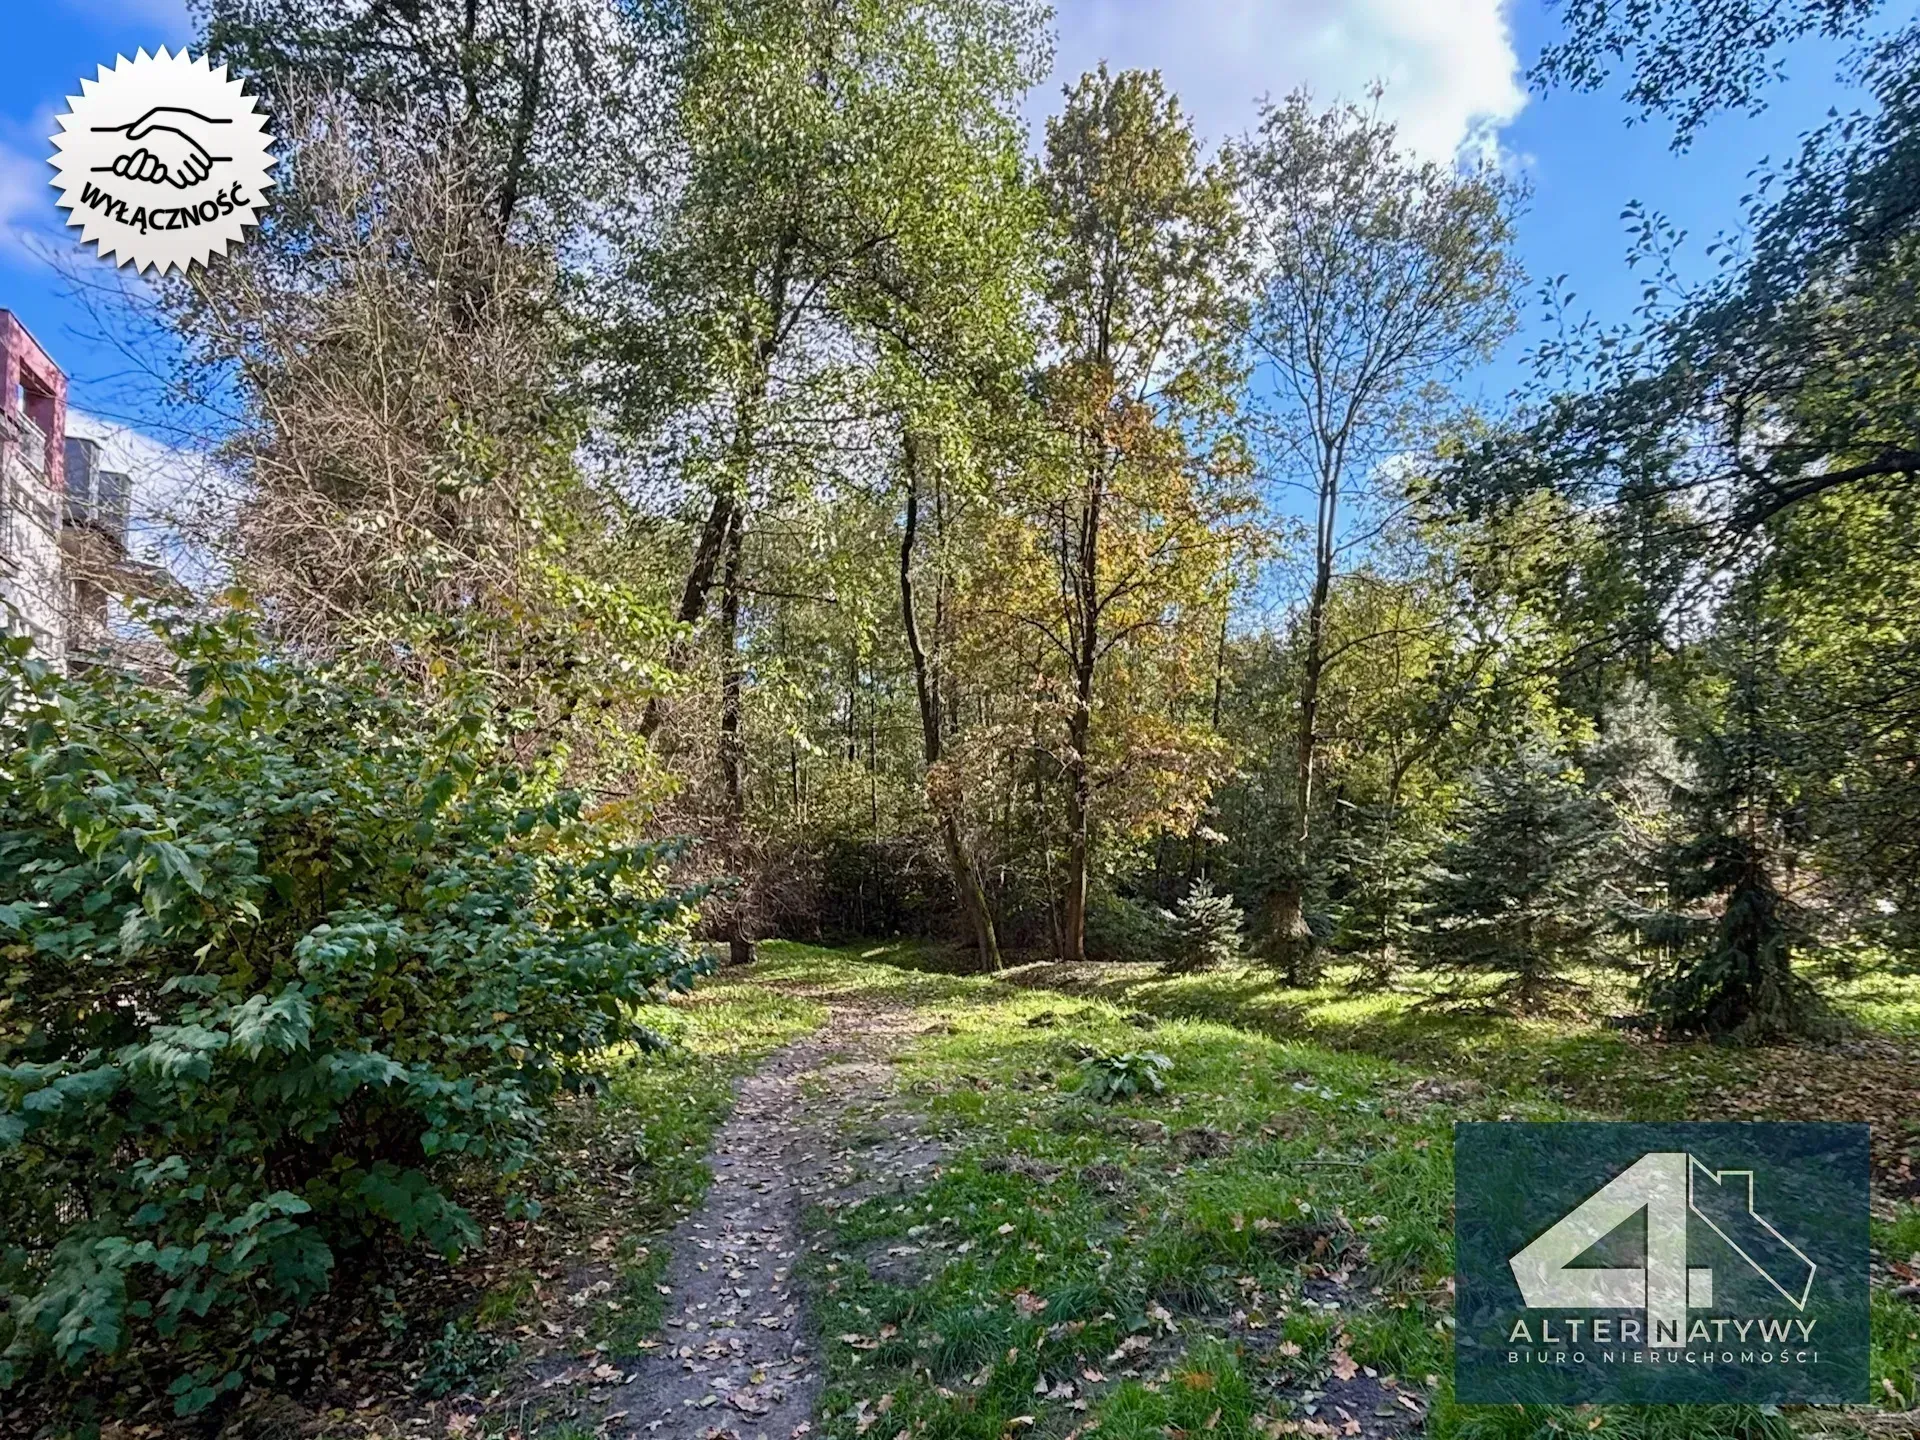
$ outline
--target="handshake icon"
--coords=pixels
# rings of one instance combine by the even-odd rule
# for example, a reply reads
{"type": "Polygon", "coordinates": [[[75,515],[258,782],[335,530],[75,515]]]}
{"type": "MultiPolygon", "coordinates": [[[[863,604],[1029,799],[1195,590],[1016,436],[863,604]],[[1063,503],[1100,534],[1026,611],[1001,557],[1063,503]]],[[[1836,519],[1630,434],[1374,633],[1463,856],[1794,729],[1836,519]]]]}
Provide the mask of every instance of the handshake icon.
{"type": "Polygon", "coordinates": [[[213,132],[210,127],[232,124],[231,120],[210,118],[190,109],[156,106],[134,121],[118,126],[94,126],[96,132],[125,134],[126,143],[110,164],[91,167],[130,180],[169,184],[184,191],[208,178],[214,165],[231,157],[210,152],[213,132]]]}

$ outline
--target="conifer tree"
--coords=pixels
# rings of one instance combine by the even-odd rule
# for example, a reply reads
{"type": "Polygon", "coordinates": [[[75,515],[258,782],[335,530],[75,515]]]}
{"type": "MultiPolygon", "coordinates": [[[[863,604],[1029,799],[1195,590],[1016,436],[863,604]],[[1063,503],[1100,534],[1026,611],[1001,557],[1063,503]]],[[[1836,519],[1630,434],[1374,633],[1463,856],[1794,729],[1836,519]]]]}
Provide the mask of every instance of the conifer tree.
{"type": "Polygon", "coordinates": [[[1391,982],[1414,945],[1424,893],[1424,876],[1433,855],[1434,837],[1429,830],[1391,803],[1355,804],[1332,849],[1343,885],[1337,900],[1331,949],[1361,958],[1361,966],[1349,984],[1357,990],[1377,989],[1391,982]]]}
{"type": "Polygon", "coordinates": [[[1792,967],[1793,949],[1805,930],[1803,915],[1780,881],[1795,857],[1786,819],[1792,808],[1793,730],[1774,711],[1781,680],[1771,662],[1776,646],[1755,585],[1732,605],[1719,642],[1724,694],[1711,697],[1688,748],[1694,772],[1681,783],[1680,810],[1684,824],[1660,856],[1666,902],[1637,916],[1638,933],[1663,957],[1641,991],[1652,1015],[1670,1030],[1760,1043],[1817,1028],[1823,1011],[1814,990],[1792,967]]]}
{"type": "Polygon", "coordinates": [[[1174,910],[1174,950],[1166,968],[1171,971],[1186,972],[1200,971],[1231,963],[1241,956],[1244,915],[1231,895],[1216,892],[1206,879],[1195,882],[1174,910]]]}
{"type": "Polygon", "coordinates": [[[1602,956],[1607,916],[1604,898],[1615,845],[1605,810],[1543,738],[1523,738],[1507,761],[1479,770],[1464,808],[1463,828],[1443,846],[1426,879],[1417,940],[1427,968],[1507,977],[1492,993],[1527,1007],[1543,1001],[1553,990],[1570,988],[1564,971],[1602,956]]]}
{"type": "MultiPolygon", "coordinates": [[[[1036,466],[1031,544],[1048,580],[1026,622],[1064,672],[1057,682],[1065,723],[1056,742],[1064,792],[1066,857],[1060,931],[1061,958],[1084,959],[1095,836],[1110,823],[1120,767],[1104,761],[1131,710],[1113,682],[1116,670],[1150,668],[1144,647],[1200,646],[1210,637],[1245,505],[1238,489],[1247,467],[1244,447],[1227,427],[1240,381],[1234,336],[1241,324],[1242,221],[1225,163],[1208,163],[1186,116],[1155,71],[1109,72],[1104,63],[1068,90],[1062,114],[1049,120],[1040,186],[1049,219],[1043,293],[1057,356],[1040,381],[1050,435],[1050,464],[1036,466]]],[[[1166,737],[1194,753],[1164,770],[1197,769],[1198,727],[1189,733],[1166,737]]]]}

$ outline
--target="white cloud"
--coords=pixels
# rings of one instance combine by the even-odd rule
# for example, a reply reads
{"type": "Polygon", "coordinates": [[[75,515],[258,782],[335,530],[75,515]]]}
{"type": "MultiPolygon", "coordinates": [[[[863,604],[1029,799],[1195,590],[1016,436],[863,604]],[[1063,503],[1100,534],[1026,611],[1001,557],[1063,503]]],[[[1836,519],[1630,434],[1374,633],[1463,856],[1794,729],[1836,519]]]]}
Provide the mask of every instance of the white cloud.
{"type": "Polygon", "coordinates": [[[1319,100],[1360,99],[1376,79],[1387,85],[1382,109],[1400,125],[1403,142],[1423,156],[1450,160],[1463,148],[1482,156],[1497,150],[1499,129],[1514,120],[1526,102],[1504,0],[1060,0],[1057,11],[1059,42],[1053,78],[1029,102],[1036,118],[1057,109],[1060,87],[1105,58],[1113,68],[1158,68],[1210,143],[1251,129],[1257,96],[1283,94],[1304,83],[1319,100]]]}
{"type": "Polygon", "coordinates": [[[101,446],[100,469],[127,475],[131,481],[127,549],[132,559],[164,570],[175,580],[205,595],[225,581],[225,569],[195,530],[212,518],[208,511],[220,505],[225,491],[220,475],[203,452],[163,441],[121,423],[70,407],[67,413],[66,436],[91,440],[101,446]]]}
{"type": "Polygon", "coordinates": [[[64,101],[49,99],[21,118],[0,117],[0,259],[30,269],[44,264],[51,247],[58,245],[65,227],[66,213],[58,208],[49,158],[52,152],[50,137],[58,128],[56,116],[64,107],[64,101]]]}

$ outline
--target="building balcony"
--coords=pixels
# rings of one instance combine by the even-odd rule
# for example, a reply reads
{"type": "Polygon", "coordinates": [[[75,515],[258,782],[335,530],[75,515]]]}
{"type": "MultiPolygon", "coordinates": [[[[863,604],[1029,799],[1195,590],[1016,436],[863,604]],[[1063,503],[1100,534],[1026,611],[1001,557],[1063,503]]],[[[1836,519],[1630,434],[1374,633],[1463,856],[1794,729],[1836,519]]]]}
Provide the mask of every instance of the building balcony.
{"type": "Polygon", "coordinates": [[[65,442],[65,516],[66,524],[89,527],[124,552],[127,534],[131,481],[127,474],[103,469],[101,444],[91,439],[68,437],[65,442]]]}
{"type": "Polygon", "coordinates": [[[38,424],[18,410],[3,413],[8,432],[4,438],[12,443],[8,446],[13,461],[34,476],[45,479],[48,448],[47,437],[38,424]]]}

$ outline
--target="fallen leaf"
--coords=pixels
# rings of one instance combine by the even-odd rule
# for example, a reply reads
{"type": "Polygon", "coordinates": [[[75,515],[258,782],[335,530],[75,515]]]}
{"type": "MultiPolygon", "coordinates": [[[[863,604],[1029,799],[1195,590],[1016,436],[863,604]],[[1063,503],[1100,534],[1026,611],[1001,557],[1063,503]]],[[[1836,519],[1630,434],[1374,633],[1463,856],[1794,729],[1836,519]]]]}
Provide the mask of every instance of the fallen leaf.
{"type": "Polygon", "coordinates": [[[1122,1340],[1116,1350],[1106,1357],[1108,1363],[1116,1362],[1141,1353],[1149,1349],[1151,1343],[1145,1336],[1131,1335],[1122,1340]]]}

